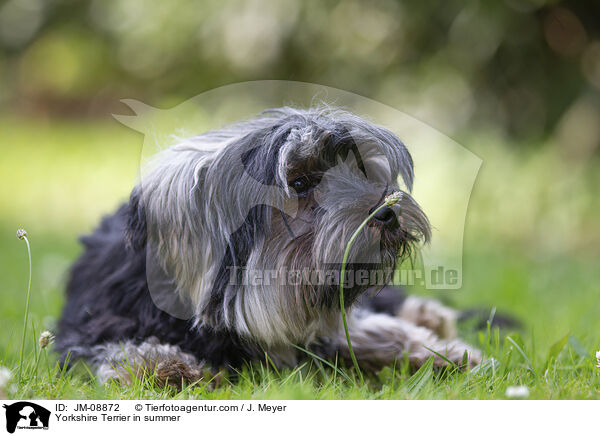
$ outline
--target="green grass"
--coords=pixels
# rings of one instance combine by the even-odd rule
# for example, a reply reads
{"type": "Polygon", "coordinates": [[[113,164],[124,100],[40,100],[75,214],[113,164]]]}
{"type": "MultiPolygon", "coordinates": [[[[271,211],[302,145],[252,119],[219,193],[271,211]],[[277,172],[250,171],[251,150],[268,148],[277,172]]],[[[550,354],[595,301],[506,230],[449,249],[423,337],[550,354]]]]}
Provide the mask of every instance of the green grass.
{"type": "MultiPolygon", "coordinates": [[[[178,392],[156,386],[150,376],[124,387],[116,383],[100,386],[81,364],[67,373],[58,368],[55,355],[40,349],[36,342],[41,330],[54,329],[63,301],[63,289],[68,266],[80,251],[76,236],[91,229],[103,212],[110,212],[129,192],[136,176],[141,137],[115,124],[91,123],[28,124],[17,120],[0,121],[0,140],[4,158],[0,163],[0,290],[3,299],[0,308],[0,365],[12,369],[13,379],[0,395],[17,398],[164,399],[169,398],[244,399],[504,399],[507,386],[527,385],[532,399],[600,398],[600,369],[596,368],[595,351],[600,349],[600,257],[595,246],[590,249],[585,241],[598,241],[598,229],[588,224],[600,218],[598,203],[584,203],[575,218],[584,226],[574,238],[582,244],[560,250],[540,250],[546,241],[525,239],[499,220],[487,228],[482,218],[494,212],[487,191],[477,188],[471,200],[470,219],[475,230],[466,223],[463,289],[456,291],[413,290],[421,295],[439,298],[458,308],[497,308],[498,313],[509,313],[522,321],[522,329],[475,331],[471,325],[461,326],[461,336],[484,351],[487,363],[473,373],[454,370],[434,371],[428,364],[414,374],[402,360],[376,374],[365,373],[365,384],[361,384],[351,365],[321,364],[308,356],[305,364],[294,369],[274,368],[261,361],[224,380],[213,390],[201,383],[178,392]],[[27,247],[14,236],[18,227],[26,227],[32,245],[33,283],[22,382],[16,380],[28,275],[27,247]]],[[[546,186],[539,179],[552,179],[542,167],[527,188],[534,195],[546,186]]],[[[595,199],[591,171],[581,189],[582,198],[595,199]]],[[[489,186],[500,175],[492,169],[480,176],[480,186],[489,186]]],[[[512,156],[500,164],[510,167],[515,178],[521,174],[512,156]]],[[[525,203],[515,212],[535,216],[525,203]]],[[[523,172],[529,174],[533,166],[525,163],[523,172]]]]}

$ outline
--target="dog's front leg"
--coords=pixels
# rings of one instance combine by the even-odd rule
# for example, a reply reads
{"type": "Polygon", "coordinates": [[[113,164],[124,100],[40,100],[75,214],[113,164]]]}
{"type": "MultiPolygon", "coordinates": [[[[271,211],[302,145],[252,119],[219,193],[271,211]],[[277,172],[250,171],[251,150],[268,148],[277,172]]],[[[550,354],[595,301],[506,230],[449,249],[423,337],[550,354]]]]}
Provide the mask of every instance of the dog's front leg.
{"type": "MultiPolygon", "coordinates": [[[[433,355],[435,367],[447,366],[448,362],[442,356],[462,367],[465,358],[470,367],[481,362],[481,352],[457,339],[450,340],[440,339],[433,331],[405,319],[384,314],[357,310],[349,315],[349,331],[354,352],[360,365],[372,369],[377,369],[401,360],[406,356],[411,364],[419,367],[433,355]]],[[[343,328],[339,328],[336,341],[338,351],[342,357],[349,359],[347,343],[343,328]]]]}
{"type": "Polygon", "coordinates": [[[404,301],[397,312],[397,316],[411,322],[416,325],[425,327],[432,331],[441,338],[446,339],[453,339],[457,337],[457,320],[459,317],[459,312],[452,308],[445,306],[437,300],[409,295],[404,301]]]}
{"type": "Polygon", "coordinates": [[[154,374],[154,381],[160,386],[170,385],[180,390],[183,385],[188,385],[204,380],[211,380],[209,368],[190,354],[182,352],[177,346],[160,343],[157,338],[152,337],[140,343],[133,343],[129,341],[122,343],[108,343],[103,345],[92,347],[93,356],[91,362],[95,368],[97,378],[100,383],[105,383],[113,379],[125,384],[130,384],[134,377],[150,376],[154,374]]]}

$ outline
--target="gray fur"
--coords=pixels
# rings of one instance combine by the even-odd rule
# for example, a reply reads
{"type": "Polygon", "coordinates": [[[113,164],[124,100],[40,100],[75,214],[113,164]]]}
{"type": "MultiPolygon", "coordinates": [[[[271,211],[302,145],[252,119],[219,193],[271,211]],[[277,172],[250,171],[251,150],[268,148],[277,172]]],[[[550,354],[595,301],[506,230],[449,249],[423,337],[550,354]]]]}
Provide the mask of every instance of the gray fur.
{"type": "MultiPolygon", "coordinates": [[[[350,264],[378,274],[386,284],[397,263],[410,256],[417,244],[430,241],[430,225],[424,213],[410,194],[414,179],[412,159],[405,146],[393,133],[342,110],[325,107],[306,110],[284,108],[267,111],[255,119],[186,139],[156,155],[144,170],[142,178],[134,192],[145,215],[146,247],[146,280],[155,305],[175,318],[192,318],[192,326],[199,331],[226,332],[242,339],[251,356],[264,349],[277,364],[294,365],[298,362],[296,345],[310,346],[327,341],[335,351],[347,357],[346,343],[340,326],[339,287],[300,276],[296,282],[285,279],[288,272],[308,271],[317,273],[328,269],[338,271],[346,244],[353,232],[386,195],[404,188],[401,201],[392,208],[394,215],[391,225],[371,223],[358,235],[350,254],[350,264]],[[292,182],[308,173],[318,178],[307,196],[297,193],[292,182]],[[253,283],[251,271],[273,272],[273,281],[253,283]],[[228,267],[240,272],[243,285],[236,282],[228,267]]],[[[421,364],[431,353],[426,346],[459,363],[465,351],[477,362],[480,354],[458,340],[444,340],[414,319],[414,310],[409,308],[398,317],[359,310],[351,314],[350,329],[358,358],[367,365],[377,361],[387,365],[407,352],[412,363],[421,364]]],[[[102,380],[123,376],[122,364],[128,357],[138,367],[161,368],[162,373],[186,380],[197,380],[204,365],[202,350],[194,350],[199,359],[172,345],[160,344],[151,338],[141,343],[108,343],[77,354],[91,356],[102,380]]],[[[366,283],[347,290],[349,303],[375,283],[366,283]]],[[[437,315],[456,321],[437,306],[430,305],[428,322],[434,323],[437,315]]],[[[436,366],[445,362],[436,357],[436,366]]]]}
{"type": "MultiPolygon", "coordinates": [[[[351,155],[326,174],[320,203],[326,213],[316,222],[312,221],[301,230],[302,220],[295,220],[295,237],[311,233],[312,244],[299,250],[286,229],[270,233],[269,238],[257,239],[245,267],[249,269],[277,269],[293,263],[313,269],[325,264],[339,263],[346,243],[350,235],[381,197],[383,191],[397,189],[398,174],[409,191],[414,179],[411,156],[399,139],[390,132],[347,112],[325,108],[306,110],[283,108],[266,112],[259,118],[185,140],[157,155],[146,170],[141,182],[142,200],[147,214],[149,253],[158,253],[160,265],[175,281],[178,293],[193,302],[197,323],[214,322],[204,313],[222,260],[228,248],[229,238],[241,225],[252,207],[262,204],[280,208],[294,220],[298,212],[298,200],[287,184],[293,166],[317,156],[330,135],[343,130],[356,144],[366,170],[366,178],[354,169],[356,156],[351,155]],[[244,167],[243,155],[254,148],[269,149],[274,137],[287,136],[280,148],[273,179],[267,182],[258,180],[244,167]]],[[[311,306],[299,307],[295,304],[310,297],[299,295],[300,289],[246,286],[226,294],[220,321],[227,328],[271,346],[292,342],[309,342],[316,335],[331,329],[337,319],[334,313],[323,313],[311,306]]],[[[429,227],[425,216],[408,193],[400,206],[407,231],[429,239],[429,227]]],[[[392,266],[396,254],[390,251],[380,252],[378,236],[369,242],[366,233],[356,243],[356,253],[362,253],[370,243],[374,253],[367,261],[392,266]]],[[[263,220],[273,220],[268,209],[263,220]]],[[[150,262],[151,269],[158,268],[150,262]]]]}

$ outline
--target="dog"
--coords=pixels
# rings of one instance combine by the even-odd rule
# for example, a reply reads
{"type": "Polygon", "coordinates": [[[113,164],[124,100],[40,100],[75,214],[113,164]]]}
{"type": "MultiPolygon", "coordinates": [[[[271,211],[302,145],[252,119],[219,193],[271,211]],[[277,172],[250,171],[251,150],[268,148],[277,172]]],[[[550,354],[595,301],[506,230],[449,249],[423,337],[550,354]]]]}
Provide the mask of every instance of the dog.
{"type": "Polygon", "coordinates": [[[416,368],[432,357],[434,366],[478,364],[482,353],[456,338],[457,311],[432,300],[406,296],[388,284],[396,265],[409,258],[431,237],[430,222],[411,194],[414,176],[412,158],[402,141],[392,132],[344,110],[328,107],[301,109],[286,107],[266,111],[255,118],[183,140],[159,153],[151,160],[128,200],[114,215],[104,218],[93,234],[83,237],[84,252],[71,269],[62,317],[59,323],[56,346],[63,362],[84,361],[93,368],[101,383],[113,378],[126,382],[141,371],[153,373],[158,382],[175,386],[197,382],[223,368],[239,368],[246,363],[268,359],[273,365],[293,367],[313,353],[324,359],[350,362],[350,354],[341,320],[340,285],[344,285],[343,295],[351,343],[360,367],[373,371],[405,358],[416,368]],[[357,235],[349,249],[345,277],[339,276],[342,259],[352,234],[393,192],[400,201],[380,209],[357,235]]]}

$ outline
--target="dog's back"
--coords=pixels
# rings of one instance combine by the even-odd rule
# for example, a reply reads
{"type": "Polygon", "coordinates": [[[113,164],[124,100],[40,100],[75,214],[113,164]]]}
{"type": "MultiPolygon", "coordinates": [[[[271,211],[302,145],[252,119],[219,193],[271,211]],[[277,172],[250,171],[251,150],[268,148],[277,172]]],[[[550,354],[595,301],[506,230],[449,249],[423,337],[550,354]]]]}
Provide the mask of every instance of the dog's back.
{"type": "Polygon", "coordinates": [[[146,253],[144,249],[135,249],[129,245],[126,237],[130,216],[130,207],[124,204],[115,214],[104,218],[97,229],[90,235],[80,238],[84,246],[84,251],[71,270],[66,292],[67,298],[58,327],[56,350],[60,353],[62,362],[82,359],[96,365],[103,363],[106,358],[106,344],[128,344],[136,347],[149,339],[174,346],[215,366],[239,366],[246,360],[255,357],[248,346],[232,332],[219,332],[206,328],[194,327],[192,321],[176,318],[161,310],[155,305],[149,292],[146,275],[146,253]]]}
{"type": "Polygon", "coordinates": [[[114,215],[104,218],[93,234],[80,238],[85,250],[72,267],[66,291],[67,299],[59,325],[56,345],[64,360],[67,352],[71,352],[71,358],[90,358],[90,348],[103,342],[133,337],[137,329],[135,317],[140,306],[144,305],[144,290],[145,286],[144,259],[140,253],[128,252],[125,242],[125,228],[127,220],[127,206],[122,206],[114,215]]]}

